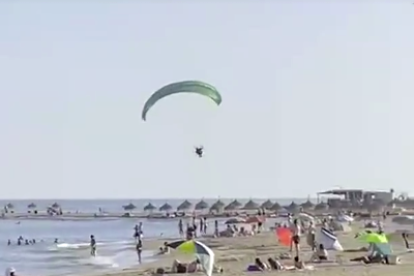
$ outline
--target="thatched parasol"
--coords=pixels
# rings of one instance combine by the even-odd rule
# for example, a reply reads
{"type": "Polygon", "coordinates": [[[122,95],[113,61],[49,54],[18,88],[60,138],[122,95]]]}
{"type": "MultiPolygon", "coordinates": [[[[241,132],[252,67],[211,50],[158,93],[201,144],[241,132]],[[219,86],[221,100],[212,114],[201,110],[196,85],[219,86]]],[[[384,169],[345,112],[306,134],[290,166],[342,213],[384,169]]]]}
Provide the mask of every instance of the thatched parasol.
{"type": "Polygon", "coordinates": [[[55,209],[61,208],[60,207],[60,205],[56,202],[52,204],[51,207],[55,209]]]}
{"type": "Polygon", "coordinates": [[[145,211],[152,211],[158,209],[150,202],[142,209],[145,211]]]}
{"type": "Polygon", "coordinates": [[[33,203],[28,204],[27,208],[29,209],[33,209],[37,207],[35,203],[31,202],[33,203]]]}
{"type": "Polygon", "coordinates": [[[279,211],[283,209],[283,207],[277,202],[276,202],[271,206],[270,210],[275,211],[279,211]]]}
{"type": "Polygon", "coordinates": [[[173,208],[170,204],[166,203],[162,205],[159,209],[159,211],[169,211],[173,209],[173,208]]]}
{"type": "Polygon", "coordinates": [[[187,200],[183,201],[177,208],[177,211],[181,211],[188,210],[192,208],[192,203],[187,200]]]}
{"type": "Polygon", "coordinates": [[[243,207],[242,209],[247,210],[252,210],[259,209],[260,207],[260,205],[252,200],[249,200],[243,207]]]}
{"type": "Polygon", "coordinates": [[[269,200],[268,200],[264,202],[263,202],[260,207],[260,208],[268,210],[270,210],[273,205],[273,202],[269,200]]]}
{"type": "Polygon", "coordinates": [[[125,211],[130,211],[136,209],[136,206],[134,204],[130,203],[128,205],[124,205],[123,208],[125,211]]]}
{"type": "Polygon", "coordinates": [[[224,210],[228,211],[232,210],[236,210],[240,208],[242,205],[239,201],[235,200],[234,200],[226,206],[225,205],[224,210]]]}
{"type": "Polygon", "coordinates": [[[217,200],[210,208],[210,211],[214,211],[218,212],[222,210],[223,210],[223,209],[225,205],[221,200],[217,200]]]}
{"type": "Polygon", "coordinates": [[[308,200],[300,205],[301,207],[305,209],[309,209],[314,207],[314,205],[308,198],[308,200]]]}
{"type": "Polygon", "coordinates": [[[291,204],[286,207],[285,208],[289,211],[291,212],[296,211],[299,209],[299,205],[297,204],[293,201],[292,200],[291,204]]]}
{"type": "Polygon", "coordinates": [[[199,201],[195,206],[195,210],[202,210],[207,209],[209,208],[209,204],[203,200],[199,201]]]}
{"type": "Polygon", "coordinates": [[[9,209],[13,209],[14,207],[15,206],[11,203],[6,204],[6,207],[9,209]]]}
{"type": "Polygon", "coordinates": [[[317,204],[316,204],[314,209],[317,210],[325,210],[329,208],[328,204],[325,202],[321,202],[317,204]]]}

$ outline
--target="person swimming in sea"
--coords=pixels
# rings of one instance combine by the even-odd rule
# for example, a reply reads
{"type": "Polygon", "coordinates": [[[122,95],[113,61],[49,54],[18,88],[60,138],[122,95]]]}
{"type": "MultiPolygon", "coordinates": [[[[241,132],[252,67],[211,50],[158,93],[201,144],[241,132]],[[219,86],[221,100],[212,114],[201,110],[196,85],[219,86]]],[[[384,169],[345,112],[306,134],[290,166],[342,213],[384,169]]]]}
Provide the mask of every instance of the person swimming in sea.
{"type": "Polygon", "coordinates": [[[96,241],[94,235],[91,235],[90,238],[90,244],[91,252],[91,256],[96,256],[96,241]]]}

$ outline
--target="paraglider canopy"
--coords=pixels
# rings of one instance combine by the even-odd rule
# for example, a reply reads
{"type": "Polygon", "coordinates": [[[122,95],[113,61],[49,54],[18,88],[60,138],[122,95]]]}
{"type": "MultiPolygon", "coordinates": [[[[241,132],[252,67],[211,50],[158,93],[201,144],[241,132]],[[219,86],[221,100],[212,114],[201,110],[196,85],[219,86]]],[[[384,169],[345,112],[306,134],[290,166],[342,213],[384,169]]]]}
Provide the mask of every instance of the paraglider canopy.
{"type": "Polygon", "coordinates": [[[142,113],[142,120],[146,121],[146,116],[149,110],[161,99],[167,96],[179,93],[193,93],[197,94],[202,95],[209,98],[213,101],[218,105],[220,105],[222,101],[222,97],[216,88],[209,84],[201,81],[184,81],[172,83],[165,86],[154,92],[146,102],[143,108],[142,113]]]}

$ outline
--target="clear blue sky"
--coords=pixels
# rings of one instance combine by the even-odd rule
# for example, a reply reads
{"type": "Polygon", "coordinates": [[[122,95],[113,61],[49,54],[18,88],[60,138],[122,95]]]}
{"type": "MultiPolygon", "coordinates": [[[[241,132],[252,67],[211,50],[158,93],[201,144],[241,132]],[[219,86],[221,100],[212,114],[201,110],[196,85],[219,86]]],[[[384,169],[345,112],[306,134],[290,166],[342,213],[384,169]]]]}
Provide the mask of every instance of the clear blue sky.
{"type": "Polygon", "coordinates": [[[413,192],[414,169],[414,7],[410,1],[247,1],[96,1],[42,1],[6,0],[0,2],[0,177],[2,198],[46,198],[217,197],[303,197],[334,186],[388,189],[392,187],[399,191],[413,192]],[[146,123],[140,120],[141,107],[153,91],[170,82],[187,79],[203,80],[215,85],[223,94],[223,104],[218,109],[212,102],[199,96],[181,95],[165,99],[151,110],[146,123]],[[193,145],[204,144],[206,151],[205,159],[198,159],[193,152],[193,145]]]}

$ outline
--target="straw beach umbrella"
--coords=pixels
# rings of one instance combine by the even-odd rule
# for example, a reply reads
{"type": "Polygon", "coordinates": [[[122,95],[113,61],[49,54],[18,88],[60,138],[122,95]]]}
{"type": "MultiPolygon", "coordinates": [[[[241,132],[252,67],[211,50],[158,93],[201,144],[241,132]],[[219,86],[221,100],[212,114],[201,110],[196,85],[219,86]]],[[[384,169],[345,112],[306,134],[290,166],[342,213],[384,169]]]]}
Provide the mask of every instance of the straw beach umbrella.
{"type": "Polygon", "coordinates": [[[177,208],[177,211],[183,211],[188,210],[192,208],[192,203],[187,200],[183,201],[177,208]]]}
{"type": "Polygon", "coordinates": [[[143,210],[146,211],[152,212],[153,211],[157,209],[150,201],[146,206],[144,206],[143,210]]]}
{"type": "Polygon", "coordinates": [[[128,205],[124,205],[123,208],[125,211],[130,211],[136,209],[136,206],[134,204],[130,203],[128,205]]]}
{"type": "Polygon", "coordinates": [[[314,204],[308,199],[307,201],[301,204],[301,207],[305,209],[310,209],[314,207],[314,204]]]}
{"type": "Polygon", "coordinates": [[[221,211],[224,209],[225,205],[221,200],[217,200],[210,208],[210,211],[220,212],[221,211]]]}
{"type": "Polygon", "coordinates": [[[29,209],[33,209],[37,207],[35,203],[31,202],[33,203],[28,204],[27,208],[29,209]]]}
{"type": "Polygon", "coordinates": [[[329,208],[328,204],[324,202],[319,202],[321,203],[316,204],[314,208],[316,210],[327,210],[329,208]]]}
{"type": "Polygon", "coordinates": [[[159,211],[165,211],[167,212],[172,210],[173,208],[170,204],[166,203],[164,203],[159,209],[159,211]]]}
{"type": "Polygon", "coordinates": [[[11,203],[7,203],[6,206],[8,209],[14,209],[14,205],[11,203]]]}
{"type": "Polygon", "coordinates": [[[224,210],[229,211],[233,210],[237,210],[237,209],[241,208],[242,204],[238,201],[237,200],[233,200],[233,201],[228,204],[228,205],[224,207],[224,210]]]}
{"type": "Polygon", "coordinates": [[[283,207],[277,202],[276,202],[271,206],[270,210],[278,212],[276,211],[279,211],[283,209],[283,207]]]}
{"type": "Polygon", "coordinates": [[[195,206],[195,210],[204,210],[209,208],[209,204],[203,200],[199,201],[195,206]]]}
{"type": "Polygon", "coordinates": [[[259,209],[260,207],[260,205],[252,200],[249,200],[243,207],[242,209],[247,210],[252,210],[259,209]]]}
{"type": "Polygon", "coordinates": [[[61,208],[60,207],[60,205],[56,202],[52,204],[51,207],[55,209],[61,208]]]}
{"type": "Polygon", "coordinates": [[[292,200],[291,204],[286,207],[285,207],[288,211],[293,212],[297,211],[299,209],[299,205],[298,205],[293,201],[292,200]]]}
{"type": "Polygon", "coordinates": [[[273,202],[269,200],[268,200],[264,202],[263,202],[260,207],[263,209],[270,210],[272,208],[273,204],[273,202]]]}

